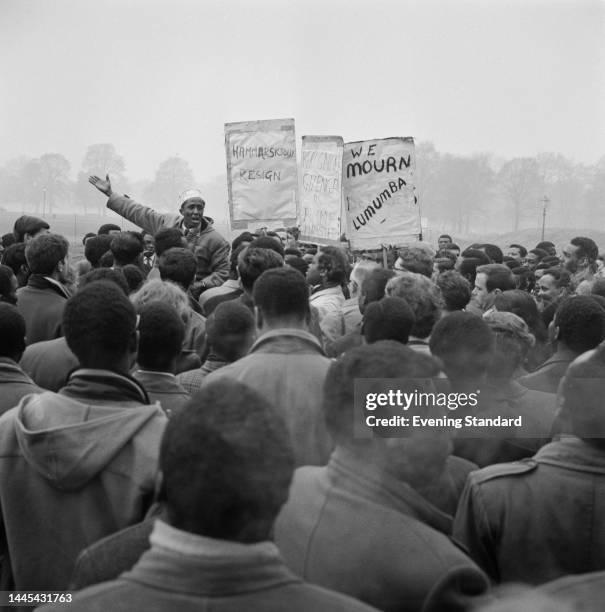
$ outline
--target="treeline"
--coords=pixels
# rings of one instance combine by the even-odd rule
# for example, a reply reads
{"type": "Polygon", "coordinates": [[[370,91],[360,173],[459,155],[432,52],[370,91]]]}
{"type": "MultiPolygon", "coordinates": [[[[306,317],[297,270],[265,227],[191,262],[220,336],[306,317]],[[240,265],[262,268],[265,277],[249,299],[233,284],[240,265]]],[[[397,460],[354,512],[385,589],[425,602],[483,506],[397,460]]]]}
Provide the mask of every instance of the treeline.
{"type": "MultiPolygon", "coordinates": [[[[605,155],[594,165],[578,164],[560,154],[544,153],[536,156],[501,160],[490,154],[463,156],[437,151],[431,142],[419,142],[416,148],[416,186],[422,216],[427,218],[430,227],[457,234],[515,231],[526,227],[539,227],[545,198],[549,227],[605,226],[605,155]]],[[[70,162],[61,153],[47,153],[37,158],[24,157],[11,160],[0,167],[0,206],[15,207],[34,214],[48,215],[58,211],[85,214],[104,214],[104,201],[90,186],[87,179],[90,174],[104,175],[109,172],[116,190],[132,194],[160,210],[174,210],[179,193],[195,184],[206,191],[212,214],[224,219],[228,216],[226,180],[224,176],[206,183],[197,183],[189,163],[180,157],[170,157],[159,165],[153,178],[133,182],[127,177],[125,161],[111,143],[89,145],[75,177],[70,162]]]]}

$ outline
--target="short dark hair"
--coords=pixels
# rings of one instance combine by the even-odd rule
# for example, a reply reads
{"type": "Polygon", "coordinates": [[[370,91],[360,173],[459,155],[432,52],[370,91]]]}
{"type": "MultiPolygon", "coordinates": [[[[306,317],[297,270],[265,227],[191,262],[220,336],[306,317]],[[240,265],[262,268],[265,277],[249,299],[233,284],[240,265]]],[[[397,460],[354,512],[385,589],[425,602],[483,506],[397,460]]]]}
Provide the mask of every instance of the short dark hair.
{"type": "Polygon", "coordinates": [[[63,329],[68,346],[78,359],[82,367],[113,369],[117,360],[122,358],[129,350],[131,335],[136,329],[136,314],[133,306],[125,294],[114,282],[98,281],[85,286],[66,302],[63,317],[63,329]]]}
{"type": "Polygon", "coordinates": [[[482,318],[468,312],[454,312],[439,321],[433,328],[429,342],[431,353],[442,360],[446,374],[452,381],[463,380],[478,377],[486,372],[494,350],[494,337],[488,325],[482,318]]]}
{"type": "Polygon", "coordinates": [[[394,271],[382,268],[376,268],[368,272],[361,284],[360,294],[366,298],[363,307],[364,312],[367,305],[375,301],[381,300],[385,294],[385,288],[389,280],[397,275],[394,271]]]}
{"type": "Polygon", "coordinates": [[[548,257],[548,252],[542,249],[536,248],[531,250],[528,252],[535,255],[538,257],[538,261],[540,261],[547,257],[548,257]]]}
{"type": "Polygon", "coordinates": [[[83,245],[87,245],[86,244],[87,239],[98,236],[93,232],[88,232],[83,236],[82,243],[83,245]]]}
{"type": "Polygon", "coordinates": [[[569,272],[563,268],[559,267],[551,267],[546,269],[542,275],[542,278],[547,275],[552,276],[555,282],[555,286],[558,288],[566,288],[570,287],[571,283],[571,276],[569,272]]]}
{"type": "Polygon", "coordinates": [[[111,231],[117,231],[121,232],[122,228],[116,224],[108,223],[109,224],[104,224],[100,226],[98,231],[97,234],[100,235],[109,235],[110,230],[111,231]]]}
{"type": "Polygon", "coordinates": [[[143,251],[143,245],[141,240],[131,232],[122,232],[113,236],[110,245],[110,249],[114,258],[114,265],[123,266],[130,264],[134,264],[143,251]]]}
{"type": "Polygon", "coordinates": [[[172,247],[161,254],[158,265],[161,279],[171,281],[179,285],[186,290],[190,287],[195,277],[197,266],[196,258],[192,251],[187,248],[179,247],[172,247]]]}
{"type": "Polygon", "coordinates": [[[111,268],[114,264],[114,259],[113,255],[110,251],[106,251],[100,258],[98,263],[98,267],[109,268],[111,268]]]}
{"type": "Polygon", "coordinates": [[[439,275],[436,280],[436,286],[440,289],[445,305],[445,309],[450,312],[455,311],[462,310],[467,306],[470,301],[472,292],[472,288],[468,280],[459,273],[453,270],[449,270],[439,275]]]}
{"type": "Polygon", "coordinates": [[[32,274],[50,275],[54,272],[60,262],[64,260],[68,253],[69,245],[66,239],[58,234],[47,233],[35,236],[26,246],[25,251],[25,255],[28,266],[32,274]]]}
{"type": "Polygon", "coordinates": [[[605,337],[605,310],[590,296],[574,296],[564,300],[555,311],[554,323],[559,329],[557,340],[576,353],[582,353],[598,346],[605,337]]]}
{"type": "Polygon", "coordinates": [[[355,396],[355,379],[364,378],[428,378],[438,376],[440,369],[438,362],[432,357],[414,350],[398,342],[387,340],[383,340],[355,348],[346,352],[330,365],[326,378],[323,391],[323,412],[328,430],[337,444],[351,444],[355,442],[354,416],[355,396]]]}
{"type": "Polygon", "coordinates": [[[451,236],[447,234],[443,234],[439,236],[438,241],[442,238],[447,238],[449,242],[450,243],[454,242],[453,241],[451,236]]]}
{"type": "Polygon", "coordinates": [[[432,276],[433,270],[434,257],[425,249],[417,246],[407,246],[399,249],[398,254],[398,258],[402,260],[402,265],[407,271],[421,274],[429,278],[432,276]]]}
{"type": "Polygon", "coordinates": [[[8,266],[0,264],[0,302],[4,301],[6,302],[13,303],[12,298],[8,297],[11,295],[13,289],[12,284],[12,280],[15,276],[13,270],[8,266]]]}
{"type": "Polygon", "coordinates": [[[254,284],[253,295],[254,302],[264,317],[272,319],[287,316],[294,316],[301,320],[308,320],[310,313],[308,297],[308,286],[301,274],[288,266],[269,270],[263,273],[254,284]]]}
{"type": "Polygon", "coordinates": [[[479,246],[479,249],[484,251],[489,258],[492,263],[502,264],[503,260],[503,254],[501,249],[497,245],[486,243],[479,246]]]}
{"type": "Polygon", "coordinates": [[[240,234],[232,241],[231,248],[232,252],[236,250],[242,243],[246,242],[250,243],[254,241],[255,237],[250,231],[245,231],[240,234]]]}
{"type": "Polygon", "coordinates": [[[554,243],[553,243],[549,241],[542,241],[537,244],[535,248],[538,249],[544,250],[546,252],[550,255],[555,255],[556,253],[556,249],[554,243]]]}
{"type": "Polygon", "coordinates": [[[512,244],[508,246],[510,247],[508,248],[517,248],[519,251],[519,255],[524,258],[527,254],[527,250],[524,246],[517,244],[512,244]]]}
{"type": "Polygon", "coordinates": [[[240,356],[243,343],[247,337],[255,331],[255,323],[253,315],[249,308],[235,300],[231,300],[219,304],[208,319],[206,327],[206,341],[212,352],[228,362],[233,362],[240,356]]]}
{"type": "Polygon", "coordinates": [[[181,231],[177,228],[163,228],[154,235],[155,247],[155,252],[158,257],[167,250],[174,247],[184,247],[184,240],[181,231]]]}
{"type": "Polygon", "coordinates": [[[3,234],[0,240],[1,245],[5,248],[5,249],[14,244],[15,244],[16,240],[14,235],[12,232],[10,233],[3,234]]]}
{"type": "Polygon", "coordinates": [[[280,238],[276,239],[268,235],[264,236],[261,236],[255,239],[251,242],[249,246],[255,248],[262,248],[271,250],[279,254],[283,259],[284,255],[284,249],[283,245],[279,239],[280,238]]]}
{"type": "Polygon", "coordinates": [[[110,250],[110,246],[113,236],[104,234],[102,235],[98,235],[91,238],[86,243],[84,247],[84,254],[86,259],[90,262],[92,267],[95,268],[99,267],[101,257],[110,250]]]}
{"type": "Polygon", "coordinates": [[[587,237],[574,237],[570,242],[571,245],[578,247],[576,254],[578,258],[586,257],[590,265],[597,260],[599,254],[597,245],[593,240],[587,237]]]}
{"type": "Polygon", "coordinates": [[[23,266],[27,266],[27,262],[25,256],[25,251],[26,245],[23,243],[15,243],[6,248],[2,255],[2,263],[12,269],[15,275],[18,274],[23,266]]]}
{"type": "Polygon", "coordinates": [[[250,245],[240,253],[238,264],[238,271],[241,283],[244,289],[251,291],[255,282],[263,272],[270,269],[283,267],[284,264],[283,259],[276,250],[264,248],[260,248],[250,245]]]}
{"type": "Polygon", "coordinates": [[[159,465],[163,477],[160,498],[165,506],[170,524],[184,531],[222,540],[238,540],[245,531],[248,535],[245,541],[252,542],[266,540],[276,517],[287,498],[295,463],[287,428],[282,416],[263,396],[239,381],[218,380],[209,383],[191,398],[182,411],[173,416],[168,423],[161,442],[159,465]]]}
{"type": "Polygon", "coordinates": [[[23,242],[26,234],[33,236],[45,228],[47,230],[51,228],[48,223],[42,219],[33,216],[23,215],[16,220],[14,224],[13,234],[15,238],[16,242],[23,242]]]}
{"type": "Polygon", "coordinates": [[[364,313],[362,333],[368,344],[383,340],[393,340],[406,345],[415,320],[414,314],[404,298],[397,297],[386,297],[379,301],[369,304],[364,313]]]}
{"type": "Polygon", "coordinates": [[[112,282],[118,286],[123,291],[124,295],[128,296],[130,291],[128,283],[122,269],[100,268],[96,268],[78,278],[78,287],[80,290],[93,282],[102,281],[112,282]]]}
{"type": "Polygon", "coordinates": [[[121,270],[126,281],[128,286],[128,293],[130,294],[138,290],[142,285],[145,281],[145,275],[139,266],[133,264],[129,264],[122,267],[121,270]]]}
{"type": "Polygon", "coordinates": [[[173,305],[157,300],[143,305],[138,311],[140,317],[138,329],[139,333],[139,342],[137,362],[140,367],[156,371],[168,371],[171,363],[180,354],[185,334],[185,325],[173,305]]]}
{"type": "Polygon", "coordinates": [[[305,278],[309,267],[309,265],[302,257],[298,257],[293,255],[286,255],[285,261],[285,265],[290,267],[296,270],[305,278]]]}
{"type": "Polygon", "coordinates": [[[0,337],[3,339],[0,343],[0,357],[4,357],[18,362],[25,349],[26,322],[15,306],[7,303],[0,302],[0,337]]]}
{"type": "Polygon", "coordinates": [[[486,275],[486,288],[489,293],[497,289],[504,291],[514,289],[517,287],[511,270],[506,265],[494,263],[476,267],[476,274],[482,273],[486,275]]]}

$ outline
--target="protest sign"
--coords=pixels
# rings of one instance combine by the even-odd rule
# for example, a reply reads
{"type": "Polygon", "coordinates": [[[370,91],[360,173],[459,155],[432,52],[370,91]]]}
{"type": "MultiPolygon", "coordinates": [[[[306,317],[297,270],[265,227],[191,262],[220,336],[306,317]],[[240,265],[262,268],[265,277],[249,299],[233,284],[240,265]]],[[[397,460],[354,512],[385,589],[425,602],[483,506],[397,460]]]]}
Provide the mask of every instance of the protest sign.
{"type": "Polygon", "coordinates": [[[341,228],[342,191],[341,186],[343,147],[343,139],[338,136],[303,136],[301,155],[301,199],[299,227],[302,240],[322,244],[339,244],[341,228]]]}
{"type": "Polygon", "coordinates": [[[392,138],[345,143],[343,154],[343,190],[347,220],[347,236],[353,249],[377,249],[384,245],[399,245],[411,239],[417,239],[421,232],[420,213],[414,190],[415,154],[413,138],[397,138],[392,138]]]}
{"type": "Polygon", "coordinates": [[[225,138],[229,202],[231,225],[233,229],[255,229],[264,225],[273,224],[290,225],[295,223],[297,217],[298,181],[294,119],[229,123],[225,125],[225,138]]]}

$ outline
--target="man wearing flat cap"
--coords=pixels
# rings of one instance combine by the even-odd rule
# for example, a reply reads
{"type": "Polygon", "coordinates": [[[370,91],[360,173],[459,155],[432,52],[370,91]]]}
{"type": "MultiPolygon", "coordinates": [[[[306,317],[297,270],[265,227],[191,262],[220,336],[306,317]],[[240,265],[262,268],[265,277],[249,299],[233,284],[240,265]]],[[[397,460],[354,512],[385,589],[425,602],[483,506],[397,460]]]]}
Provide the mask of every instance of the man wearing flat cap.
{"type": "Polygon", "coordinates": [[[221,285],[229,276],[229,244],[212,226],[212,219],[203,216],[205,204],[198,189],[189,189],[181,194],[179,214],[162,214],[131,199],[127,196],[118,194],[112,191],[109,175],[104,179],[94,175],[89,178],[89,182],[108,197],[107,207],[146,231],[154,235],[161,229],[173,227],[181,230],[188,246],[196,256],[197,270],[192,292],[196,299],[207,288],[221,285]]]}

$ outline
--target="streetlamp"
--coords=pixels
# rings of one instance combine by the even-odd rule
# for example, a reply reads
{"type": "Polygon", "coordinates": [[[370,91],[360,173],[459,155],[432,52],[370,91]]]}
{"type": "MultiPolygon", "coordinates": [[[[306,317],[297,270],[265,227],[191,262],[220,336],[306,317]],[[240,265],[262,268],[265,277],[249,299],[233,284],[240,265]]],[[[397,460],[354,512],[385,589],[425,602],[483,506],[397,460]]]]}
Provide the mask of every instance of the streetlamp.
{"type": "Polygon", "coordinates": [[[546,195],[540,200],[542,203],[542,222],[541,241],[544,241],[545,233],[545,221],[547,204],[551,201],[549,199],[546,195]]]}

